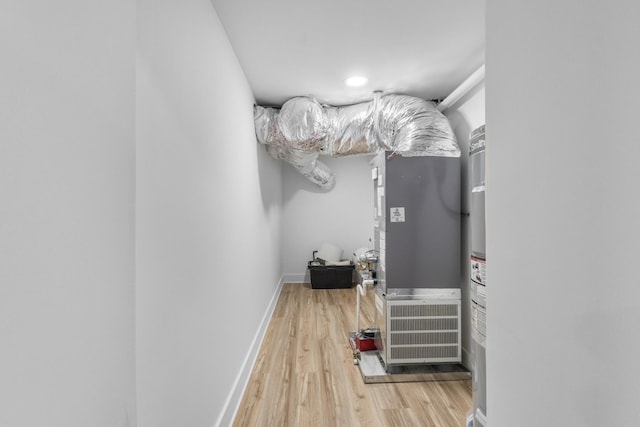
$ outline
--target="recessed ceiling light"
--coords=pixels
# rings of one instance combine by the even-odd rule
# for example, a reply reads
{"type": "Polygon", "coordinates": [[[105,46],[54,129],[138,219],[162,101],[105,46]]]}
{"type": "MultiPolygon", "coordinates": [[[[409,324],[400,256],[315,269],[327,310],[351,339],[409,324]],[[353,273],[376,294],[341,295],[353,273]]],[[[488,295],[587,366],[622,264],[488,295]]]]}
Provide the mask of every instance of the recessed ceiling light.
{"type": "Polygon", "coordinates": [[[357,87],[365,85],[368,81],[367,77],[361,76],[354,76],[350,77],[345,80],[345,84],[352,87],[357,87]]]}

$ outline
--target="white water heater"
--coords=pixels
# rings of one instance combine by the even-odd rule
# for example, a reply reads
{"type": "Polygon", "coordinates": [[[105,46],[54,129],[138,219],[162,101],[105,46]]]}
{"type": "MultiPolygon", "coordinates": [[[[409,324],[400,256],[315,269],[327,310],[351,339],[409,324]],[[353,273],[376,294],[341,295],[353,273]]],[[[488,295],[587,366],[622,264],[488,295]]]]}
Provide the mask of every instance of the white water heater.
{"type": "Polygon", "coordinates": [[[486,245],[485,230],[485,126],[483,125],[471,132],[470,137],[469,157],[471,196],[470,223],[471,234],[470,245],[470,282],[472,328],[471,333],[472,338],[473,392],[473,413],[474,427],[483,427],[487,425],[486,376],[486,312],[487,308],[486,293],[487,282],[486,277],[486,256],[485,249],[486,245]]]}

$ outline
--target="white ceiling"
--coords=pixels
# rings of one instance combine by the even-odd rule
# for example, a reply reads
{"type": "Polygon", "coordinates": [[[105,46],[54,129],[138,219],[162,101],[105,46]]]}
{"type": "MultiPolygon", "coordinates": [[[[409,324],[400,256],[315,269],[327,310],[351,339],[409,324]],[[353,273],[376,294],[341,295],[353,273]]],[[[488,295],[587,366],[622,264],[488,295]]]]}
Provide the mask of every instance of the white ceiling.
{"type": "Polygon", "coordinates": [[[258,103],[264,105],[280,105],[293,96],[314,96],[322,103],[341,105],[369,100],[376,89],[388,93],[403,93],[427,99],[442,99],[484,63],[485,45],[484,0],[435,1],[429,0],[211,0],[234,48],[258,103]],[[354,74],[366,75],[370,81],[366,86],[357,89],[345,87],[344,80],[354,74]]]}

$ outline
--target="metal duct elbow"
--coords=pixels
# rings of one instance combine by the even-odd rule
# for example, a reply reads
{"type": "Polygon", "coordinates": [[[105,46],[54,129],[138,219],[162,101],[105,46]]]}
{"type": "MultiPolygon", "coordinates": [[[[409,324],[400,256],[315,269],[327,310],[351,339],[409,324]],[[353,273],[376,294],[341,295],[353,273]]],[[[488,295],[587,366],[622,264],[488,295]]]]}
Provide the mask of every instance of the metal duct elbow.
{"type": "Polygon", "coordinates": [[[385,149],[404,156],[437,156],[460,157],[460,150],[447,118],[435,108],[433,103],[415,97],[400,95],[381,95],[376,93],[372,101],[341,107],[322,106],[315,99],[306,97],[295,97],[284,103],[280,109],[256,106],[253,110],[257,140],[266,146],[272,157],[288,162],[309,179],[325,190],[333,189],[335,178],[329,168],[317,159],[320,154],[336,157],[375,153],[385,149]]]}

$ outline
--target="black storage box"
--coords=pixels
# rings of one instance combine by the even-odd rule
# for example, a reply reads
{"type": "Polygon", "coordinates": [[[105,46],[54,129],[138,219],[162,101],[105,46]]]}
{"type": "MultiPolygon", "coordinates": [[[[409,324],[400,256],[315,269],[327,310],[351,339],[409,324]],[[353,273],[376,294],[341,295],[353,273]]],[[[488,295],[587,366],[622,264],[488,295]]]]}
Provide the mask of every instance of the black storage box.
{"type": "Polygon", "coordinates": [[[308,266],[309,271],[310,271],[311,283],[313,289],[351,288],[353,285],[353,277],[354,265],[322,265],[322,263],[317,260],[313,261],[309,261],[308,266]]]}

